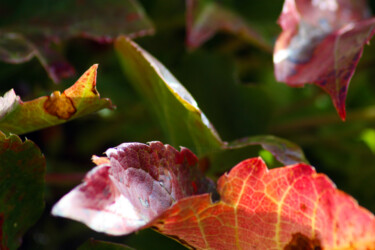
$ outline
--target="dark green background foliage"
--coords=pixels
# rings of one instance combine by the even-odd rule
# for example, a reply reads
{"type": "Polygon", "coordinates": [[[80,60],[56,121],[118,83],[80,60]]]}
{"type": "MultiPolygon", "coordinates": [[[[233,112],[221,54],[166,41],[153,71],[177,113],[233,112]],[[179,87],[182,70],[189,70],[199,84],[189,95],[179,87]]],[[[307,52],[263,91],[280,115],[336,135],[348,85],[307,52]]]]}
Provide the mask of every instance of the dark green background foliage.
{"type": "Polygon", "coordinates": [[[0,132],[0,203],[3,203],[0,207],[0,236],[0,249],[16,249],[22,241],[23,234],[36,222],[43,211],[44,203],[43,199],[44,187],[44,179],[45,161],[43,156],[35,144],[29,140],[23,142],[15,134],[6,139],[4,134],[0,132]]]}
{"type": "MultiPolygon", "coordinates": [[[[162,62],[191,93],[224,140],[230,141],[243,137],[264,134],[272,134],[293,141],[302,147],[308,160],[319,172],[326,173],[338,187],[356,198],[361,205],[375,212],[375,106],[375,45],[367,46],[349,88],[347,102],[347,121],[343,124],[335,111],[328,95],[316,86],[308,85],[303,88],[291,88],[275,81],[273,73],[272,55],[234,36],[220,33],[196,50],[190,52],[185,45],[185,3],[181,0],[139,0],[156,29],[155,35],[136,39],[139,44],[162,62]]],[[[63,195],[79,183],[82,176],[94,165],[89,161],[92,154],[101,155],[107,148],[129,141],[145,142],[155,140],[170,143],[163,134],[158,122],[142,100],[134,90],[124,75],[112,45],[99,44],[82,38],[72,38],[57,48],[77,70],[77,75],[56,85],[49,78],[36,58],[26,63],[15,65],[0,63],[0,94],[2,95],[12,87],[23,100],[29,100],[42,95],[47,95],[57,89],[62,90],[72,85],[79,76],[94,63],[99,63],[97,87],[102,97],[109,97],[117,107],[115,111],[104,110],[59,126],[24,135],[35,142],[46,156],[47,166],[46,207],[43,215],[25,236],[21,249],[71,249],[83,244],[89,237],[121,243],[139,249],[176,249],[180,246],[175,242],[150,230],[146,230],[126,237],[110,237],[93,232],[80,223],[50,216],[50,208],[63,195]],[[56,173],[66,174],[64,179],[56,173]]],[[[276,21],[283,5],[283,0],[253,1],[226,0],[221,2],[241,15],[270,42],[274,42],[280,31],[276,21]]],[[[228,170],[236,162],[263,153],[259,146],[247,150],[228,152],[214,163],[216,169],[228,170]]],[[[42,6],[55,3],[40,0],[27,7],[28,12],[36,11],[42,6]]],[[[7,13],[6,19],[0,18],[0,26],[19,18],[7,13]]],[[[271,158],[268,162],[272,166],[277,166],[271,158]]],[[[369,2],[374,11],[375,0],[369,2]]],[[[63,9],[68,14],[70,9],[63,9]]]]}

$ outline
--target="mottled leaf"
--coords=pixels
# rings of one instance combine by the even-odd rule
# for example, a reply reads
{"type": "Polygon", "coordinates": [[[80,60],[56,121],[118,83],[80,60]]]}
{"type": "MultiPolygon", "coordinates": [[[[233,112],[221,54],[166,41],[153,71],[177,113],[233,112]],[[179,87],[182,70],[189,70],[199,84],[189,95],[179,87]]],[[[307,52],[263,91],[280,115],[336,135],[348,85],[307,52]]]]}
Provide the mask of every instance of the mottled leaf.
{"type": "Polygon", "coordinates": [[[221,5],[215,1],[211,0],[186,0],[187,14],[186,12],[187,40],[187,45],[191,48],[196,48],[198,47],[213,36],[218,32],[222,31],[236,35],[254,44],[267,51],[271,51],[271,47],[267,41],[242,18],[237,14],[221,5]]]}
{"type": "Polygon", "coordinates": [[[62,94],[58,91],[53,92],[50,96],[44,96],[30,101],[24,102],[11,90],[4,95],[4,97],[0,97],[0,130],[7,133],[21,134],[51,126],[56,125],[99,110],[105,108],[112,108],[111,100],[100,98],[96,88],[96,77],[98,65],[94,65],[86,71],[74,85],[67,89],[62,94]]]}
{"type": "Polygon", "coordinates": [[[222,145],[222,141],[207,118],[199,108],[196,102],[189,92],[178,81],[161,63],[146,51],[130,40],[125,37],[120,37],[115,44],[118,54],[126,74],[130,79],[134,86],[146,100],[157,116],[165,132],[169,137],[169,141],[174,146],[185,146],[200,154],[220,149],[222,145]]]}
{"type": "Polygon", "coordinates": [[[77,249],[80,250],[132,250],[135,249],[122,244],[120,244],[109,242],[102,241],[91,239],[88,240],[77,249]]]}
{"type": "Polygon", "coordinates": [[[39,149],[34,143],[29,140],[22,142],[18,136],[14,135],[7,137],[0,131],[0,226],[0,249],[4,250],[9,249],[17,249],[21,244],[23,234],[37,221],[43,210],[44,206],[44,188],[45,160],[39,149]]]}
{"type": "Polygon", "coordinates": [[[176,147],[182,145],[196,152],[199,157],[211,152],[219,152],[223,150],[239,148],[245,147],[251,145],[260,145],[267,150],[274,154],[276,158],[284,164],[288,164],[300,162],[306,162],[301,149],[296,145],[283,139],[270,136],[261,136],[242,139],[232,143],[222,141],[212,125],[198,106],[197,103],[191,95],[175,77],[156,59],[146,51],[130,40],[124,37],[120,37],[116,42],[115,45],[125,72],[134,86],[145,99],[156,115],[163,128],[165,133],[169,138],[169,142],[176,147]]]}
{"type": "Polygon", "coordinates": [[[209,193],[182,199],[175,204],[152,224],[162,233],[170,236],[191,247],[198,249],[371,249],[375,248],[375,219],[373,214],[358,205],[353,198],[341,191],[336,189],[335,185],[323,174],[317,174],[312,166],[304,164],[299,164],[268,170],[261,158],[251,158],[240,163],[218,180],[218,191],[221,198],[219,202],[212,203],[209,193]]]}
{"type": "Polygon", "coordinates": [[[151,142],[149,146],[141,143],[125,143],[105,151],[110,161],[92,169],[85,178],[84,182],[62,198],[53,208],[52,214],[77,220],[84,223],[91,228],[97,231],[113,235],[123,235],[139,230],[181,198],[210,191],[212,183],[202,176],[197,167],[198,158],[189,150],[183,147],[180,152],[168,145],[164,145],[159,142],[151,142]]]}
{"type": "Polygon", "coordinates": [[[18,4],[14,4],[12,0],[4,2],[2,8],[7,9],[7,15],[20,16],[16,21],[10,21],[6,22],[6,14],[4,17],[5,26],[1,27],[0,34],[0,60],[11,63],[21,63],[30,60],[33,56],[37,56],[53,81],[57,82],[62,78],[68,77],[74,75],[74,70],[58,51],[53,48],[64,40],[74,37],[82,37],[92,39],[102,43],[106,43],[110,42],[120,34],[125,34],[130,37],[138,37],[153,33],[153,27],[144,12],[141,6],[134,0],[113,0],[104,2],[102,1],[82,1],[68,0],[58,4],[41,1],[34,2],[34,7],[39,5],[36,11],[28,10],[28,1],[22,1],[18,4]],[[65,14],[68,10],[69,15],[65,14]]]}
{"type": "Polygon", "coordinates": [[[279,21],[283,31],[276,42],[274,54],[275,75],[278,81],[286,82],[289,86],[302,86],[307,83],[313,83],[320,87],[330,95],[334,105],[343,121],[346,117],[345,102],[349,84],[362,53],[364,45],[371,39],[375,32],[375,18],[368,19],[369,11],[365,0],[354,1],[346,0],[332,0],[328,1],[318,0],[286,0],[279,21]]]}

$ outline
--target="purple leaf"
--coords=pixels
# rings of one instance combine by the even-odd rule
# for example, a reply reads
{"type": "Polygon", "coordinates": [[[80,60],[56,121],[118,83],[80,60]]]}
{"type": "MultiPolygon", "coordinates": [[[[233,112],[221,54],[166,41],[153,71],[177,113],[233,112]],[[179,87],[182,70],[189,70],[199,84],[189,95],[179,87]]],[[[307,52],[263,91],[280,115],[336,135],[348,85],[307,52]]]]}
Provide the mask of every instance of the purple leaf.
{"type": "Polygon", "coordinates": [[[113,235],[129,234],[142,228],[180,199],[196,194],[207,192],[213,184],[201,174],[197,167],[197,157],[188,149],[182,148],[180,152],[168,145],[164,145],[159,142],[152,142],[148,145],[137,143],[124,143],[115,148],[111,148],[106,151],[109,161],[101,160],[102,165],[97,166],[88,173],[83,183],[66,195],[53,207],[52,214],[77,220],[84,223],[94,230],[113,235]]]}

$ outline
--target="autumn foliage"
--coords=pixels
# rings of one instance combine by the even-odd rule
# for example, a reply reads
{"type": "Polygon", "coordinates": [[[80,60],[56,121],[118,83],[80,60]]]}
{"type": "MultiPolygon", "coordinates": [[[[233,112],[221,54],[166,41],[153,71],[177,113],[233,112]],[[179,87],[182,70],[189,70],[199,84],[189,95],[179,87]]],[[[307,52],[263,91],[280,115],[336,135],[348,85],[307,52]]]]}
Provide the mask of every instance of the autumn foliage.
{"type": "Polygon", "coordinates": [[[66,0],[52,5],[38,0],[31,5],[26,1],[15,2],[6,0],[0,8],[0,138],[0,249],[133,249],[127,245],[147,249],[343,249],[375,249],[375,181],[375,132],[373,125],[375,110],[375,91],[371,83],[374,76],[374,46],[366,47],[375,33],[375,19],[370,13],[375,1],[357,0],[286,0],[275,5],[259,1],[186,0],[183,5],[177,1],[111,0],[107,2],[66,0]]]}
{"type": "Polygon", "coordinates": [[[55,206],[52,214],[78,220],[95,230],[115,235],[123,235],[147,227],[154,227],[162,233],[177,239],[188,246],[200,249],[259,249],[286,248],[305,244],[312,249],[319,248],[327,249],[348,248],[361,249],[375,245],[375,216],[359,205],[350,196],[339,190],[335,186],[325,175],[316,173],[313,167],[302,163],[274,169],[269,171],[261,158],[251,158],[240,163],[218,180],[217,189],[220,201],[212,201],[211,182],[203,178],[197,170],[197,159],[189,150],[184,148],[179,152],[168,145],[164,145],[159,142],[151,142],[149,146],[130,142],[106,151],[109,161],[93,169],[86,177],[83,183],[61,199],[55,206]]]}

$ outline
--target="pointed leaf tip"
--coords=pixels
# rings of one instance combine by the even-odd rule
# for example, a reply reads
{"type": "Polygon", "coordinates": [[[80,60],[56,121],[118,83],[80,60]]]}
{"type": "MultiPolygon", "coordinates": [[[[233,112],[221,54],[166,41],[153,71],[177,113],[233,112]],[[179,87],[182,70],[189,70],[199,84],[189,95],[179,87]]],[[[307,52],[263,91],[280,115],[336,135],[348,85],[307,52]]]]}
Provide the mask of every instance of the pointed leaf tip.
{"type": "Polygon", "coordinates": [[[340,117],[344,121],[346,116],[345,111],[345,101],[349,84],[363,51],[365,45],[371,39],[375,32],[375,18],[368,18],[369,9],[365,1],[342,0],[338,8],[337,3],[330,5],[323,0],[311,1],[285,0],[283,9],[279,19],[279,23],[283,30],[276,42],[274,54],[275,75],[278,81],[284,82],[291,86],[299,87],[307,83],[312,83],[320,87],[329,94],[340,117]]]}
{"type": "Polygon", "coordinates": [[[29,101],[23,102],[12,90],[6,93],[0,100],[0,130],[7,133],[22,134],[62,123],[99,110],[105,108],[114,108],[111,101],[105,98],[101,98],[96,88],[96,78],[98,65],[96,64],[88,69],[72,86],[61,93],[55,90],[50,96],[45,96],[29,101]]]}
{"type": "Polygon", "coordinates": [[[339,115],[342,121],[345,122],[346,120],[346,110],[345,103],[343,103],[337,108],[336,108],[339,115]]]}

